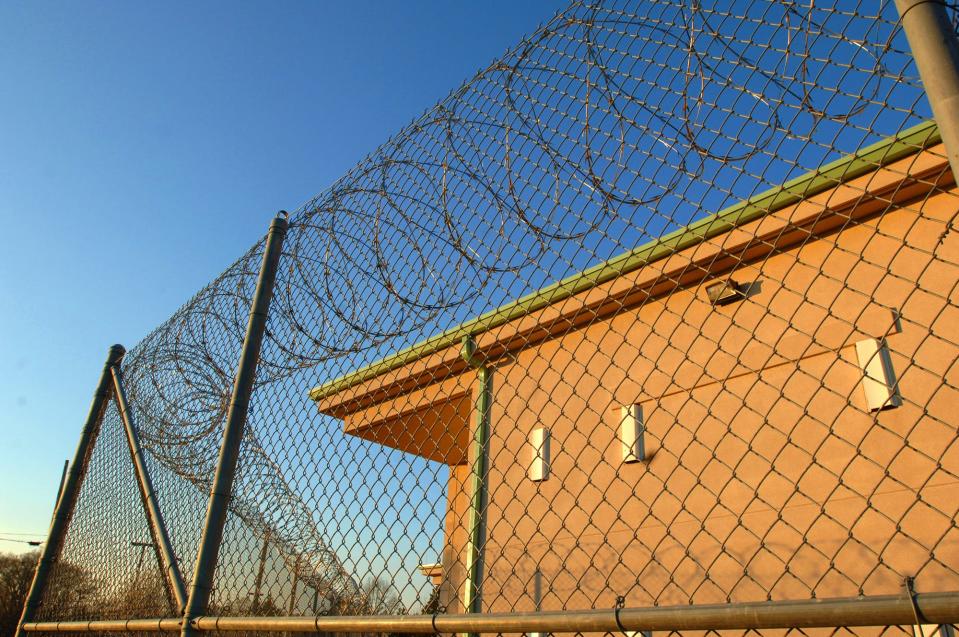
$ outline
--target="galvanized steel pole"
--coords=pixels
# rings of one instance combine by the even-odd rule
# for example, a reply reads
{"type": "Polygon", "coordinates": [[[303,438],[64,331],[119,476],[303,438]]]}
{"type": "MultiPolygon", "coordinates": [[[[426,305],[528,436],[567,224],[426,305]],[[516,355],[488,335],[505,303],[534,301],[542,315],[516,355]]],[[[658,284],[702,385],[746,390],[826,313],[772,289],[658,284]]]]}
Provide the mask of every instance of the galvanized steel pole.
{"type": "Polygon", "coordinates": [[[493,369],[484,362],[476,353],[476,343],[471,335],[462,340],[461,356],[471,366],[477,369],[477,385],[475,405],[475,422],[472,433],[471,506],[469,512],[469,537],[466,556],[466,580],[463,593],[464,611],[468,613],[482,613],[481,595],[482,585],[485,524],[487,458],[490,432],[493,369]]]}
{"type": "Polygon", "coordinates": [[[23,636],[23,624],[33,620],[42,598],[52,566],[59,556],[69,523],[72,516],[89,459],[92,453],[102,420],[104,411],[112,387],[111,368],[120,361],[126,352],[122,345],[112,345],[110,349],[94,394],[75,454],[57,503],[46,542],[41,552],[33,580],[26,598],[16,633],[17,637],[23,636]]]}
{"type": "Polygon", "coordinates": [[[959,43],[943,2],[926,0],[895,0],[902,24],[933,113],[939,129],[954,176],[959,180],[959,43]]]}
{"type": "Polygon", "coordinates": [[[230,498],[261,347],[284,239],[288,228],[288,214],[282,210],[270,225],[260,271],[251,307],[247,328],[225,424],[218,462],[211,491],[202,535],[198,551],[193,580],[185,610],[182,631],[183,637],[190,637],[196,633],[191,624],[192,619],[206,612],[210,596],[230,498]]]}
{"type": "Polygon", "coordinates": [[[300,555],[297,555],[294,565],[292,577],[291,590],[289,604],[288,614],[292,616],[294,613],[296,607],[297,595],[297,590],[299,581],[300,555]]]}
{"type": "Polygon", "coordinates": [[[253,602],[252,606],[254,614],[258,611],[260,602],[261,591],[270,542],[271,533],[268,527],[264,534],[263,541],[259,557],[259,562],[254,584],[253,598],[253,602]]]}
{"type": "Polygon", "coordinates": [[[177,613],[182,613],[186,603],[186,591],[180,571],[149,474],[122,381],[122,373],[118,365],[111,368],[114,385],[114,394],[122,420],[138,486],[153,541],[153,546],[164,569],[164,578],[168,592],[175,605],[177,613]]]}
{"type": "Polygon", "coordinates": [[[484,365],[477,370],[477,391],[475,423],[472,444],[473,464],[471,474],[471,504],[469,512],[469,540],[466,557],[466,568],[467,578],[464,591],[464,611],[471,613],[482,613],[481,597],[484,555],[485,514],[487,493],[486,487],[487,458],[490,430],[490,414],[492,398],[492,368],[484,365]]]}
{"type": "Polygon", "coordinates": [[[64,463],[63,469],[61,475],[61,479],[58,487],[57,496],[55,502],[54,511],[56,510],[56,506],[59,502],[61,497],[66,479],[69,466],[69,460],[67,459],[64,463]]]}

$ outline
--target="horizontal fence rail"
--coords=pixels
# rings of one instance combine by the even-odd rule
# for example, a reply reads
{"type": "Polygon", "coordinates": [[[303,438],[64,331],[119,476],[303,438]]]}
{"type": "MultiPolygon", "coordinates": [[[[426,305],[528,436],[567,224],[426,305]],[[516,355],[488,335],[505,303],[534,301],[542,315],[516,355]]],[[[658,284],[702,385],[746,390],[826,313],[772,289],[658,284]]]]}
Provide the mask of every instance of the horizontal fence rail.
{"type": "Polygon", "coordinates": [[[548,633],[749,632],[792,637],[953,637],[959,606],[959,188],[955,179],[956,12],[946,4],[906,1],[575,1],[386,142],[315,199],[273,221],[271,232],[124,356],[114,349],[91,410],[20,625],[20,632],[277,634],[548,633]]]}
{"type": "MultiPolygon", "coordinates": [[[[615,632],[619,631],[748,630],[790,628],[878,626],[914,624],[917,611],[926,623],[949,624],[959,616],[959,593],[942,593],[916,596],[913,603],[908,596],[732,604],[634,609],[515,613],[402,616],[332,617],[197,617],[191,623],[197,631],[246,631],[416,633],[420,634],[453,633],[615,632]]],[[[25,625],[27,632],[176,632],[181,629],[182,621],[165,619],[77,622],[42,622],[25,625]]]]}

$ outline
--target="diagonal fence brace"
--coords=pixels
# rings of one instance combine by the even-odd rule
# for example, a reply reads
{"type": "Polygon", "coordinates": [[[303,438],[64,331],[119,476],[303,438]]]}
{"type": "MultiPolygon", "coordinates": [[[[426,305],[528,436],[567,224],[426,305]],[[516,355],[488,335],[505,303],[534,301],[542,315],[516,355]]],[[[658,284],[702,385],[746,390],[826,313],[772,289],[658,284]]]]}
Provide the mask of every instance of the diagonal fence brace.
{"type": "Polygon", "coordinates": [[[114,386],[114,395],[123,424],[136,478],[157,557],[162,565],[167,592],[177,613],[182,613],[186,603],[186,591],[182,576],[158,502],[143,454],[142,449],[122,380],[122,372],[118,363],[110,367],[114,386]]]}

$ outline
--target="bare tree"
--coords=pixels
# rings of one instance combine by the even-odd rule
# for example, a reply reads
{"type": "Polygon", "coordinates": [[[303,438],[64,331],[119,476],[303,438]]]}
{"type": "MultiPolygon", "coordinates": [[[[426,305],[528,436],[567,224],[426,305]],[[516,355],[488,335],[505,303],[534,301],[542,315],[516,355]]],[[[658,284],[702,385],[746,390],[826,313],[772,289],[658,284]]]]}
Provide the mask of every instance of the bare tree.
{"type": "Polygon", "coordinates": [[[14,634],[33,575],[39,555],[36,551],[20,555],[0,553],[0,635],[10,635],[14,634]]]}

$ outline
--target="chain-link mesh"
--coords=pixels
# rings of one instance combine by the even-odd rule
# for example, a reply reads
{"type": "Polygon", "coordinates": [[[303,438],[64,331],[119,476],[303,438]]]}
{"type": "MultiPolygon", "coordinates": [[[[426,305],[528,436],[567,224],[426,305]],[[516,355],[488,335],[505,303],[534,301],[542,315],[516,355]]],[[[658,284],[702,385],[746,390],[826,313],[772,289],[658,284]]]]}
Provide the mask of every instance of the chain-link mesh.
{"type": "MultiPolygon", "coordinates": [[[[920,593],[959,590],[957,391],[959,243],[954,223],[959,199],[892,2],[576,2],[405,129],[292,216],[280,266],[208,615],[356,615],[561,610],[694,604],[901,594],[906,576],[920,593]]],[[[125,357],[124,373],[133,416],[184,578],[189,585],[262,252],[260,242],[125,357]]],[[[45,620],[175,616],[152,545],[118,415],[108,410],[40,617],[45,620]]],[[[782,634],[866,634],[861,629],[791,630],[782,634]]],[[[871,632],[894,636],[914,629],[890,627],[871,632]]]]}
{"type": "Polygon", "coordinates": [[[96,445],[89,458],[84,481],[59,559],[54,568],[39,618],[87,620],[108,617],[149,617],[168,616],[175,612],[175,604],[165,590],[160,564],[141,501],[119,413],[112,401],[106,408],[96,445]]]}

